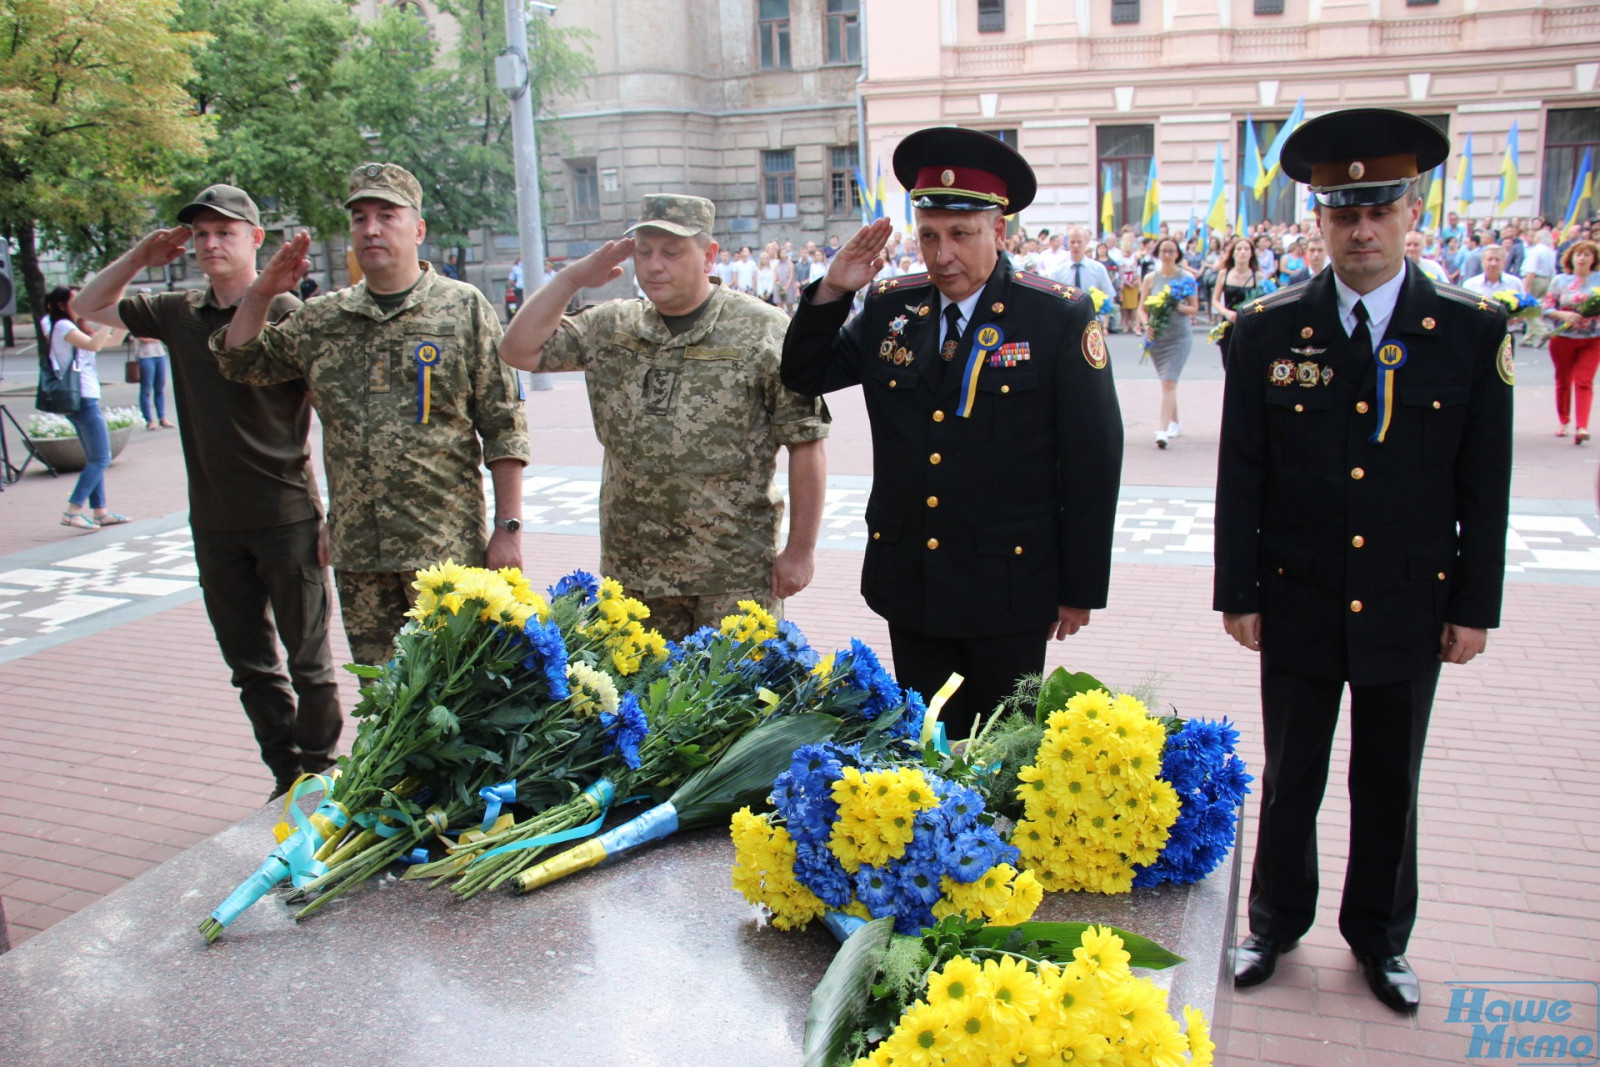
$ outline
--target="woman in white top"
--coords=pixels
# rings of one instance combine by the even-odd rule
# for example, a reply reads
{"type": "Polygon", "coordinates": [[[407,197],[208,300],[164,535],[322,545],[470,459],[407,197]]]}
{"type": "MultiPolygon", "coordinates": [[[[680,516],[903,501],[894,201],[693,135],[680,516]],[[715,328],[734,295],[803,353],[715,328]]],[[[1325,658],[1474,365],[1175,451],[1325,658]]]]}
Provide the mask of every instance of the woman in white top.
{"type": "Polygon", "coordinates": [[[59,287],[46,296],[46,309],[51,321],[48,357],[55,374],[78,373],[81,399],[79,410],[67,415],[74,425],[86,456],[86,463],[69,498],[67,509],[61,515],[60,524],[74,529],[92,531],[104,526],[129,522],[128,517],[107,510],[104,475],[111,459],[109,435],[99,404],[101,393],[95,354],[104,347],[118,342],[124,332],[106,326],[90,329],[90,324],[78,321],[71,305],[75,288],[59,287]],[[86,507],[92,508],[92,515],[84,511],[86,507]]]}
{"type": "Polygon", "coordinates": [[[755,279],[755,296],[770,304],[775,304],[776,275],[770,257],[767,253],[763,252],[759,258],[755,279]]]}

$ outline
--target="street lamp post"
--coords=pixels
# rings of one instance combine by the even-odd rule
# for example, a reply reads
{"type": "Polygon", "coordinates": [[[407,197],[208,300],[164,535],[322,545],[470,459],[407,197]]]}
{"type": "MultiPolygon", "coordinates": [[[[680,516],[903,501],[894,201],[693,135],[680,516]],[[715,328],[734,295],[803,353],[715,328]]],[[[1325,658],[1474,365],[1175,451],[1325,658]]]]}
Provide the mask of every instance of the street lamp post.
{"type": "MultiPolygon", "coordinates": [[[[542,227],[538,153],[533,120],[528,37],[529,8],[537,8],[553,14],[556,6],[536,0],[505,0],[507,47],[496,60],[497,86],[508,95],[510,103],[520,251],[522,257],[525,293],[530,294],[543,284],[545,256],[542,227]]],[[[552,389],[548,374],[530,375],[530,385],[535,391],[552,389]]]]}

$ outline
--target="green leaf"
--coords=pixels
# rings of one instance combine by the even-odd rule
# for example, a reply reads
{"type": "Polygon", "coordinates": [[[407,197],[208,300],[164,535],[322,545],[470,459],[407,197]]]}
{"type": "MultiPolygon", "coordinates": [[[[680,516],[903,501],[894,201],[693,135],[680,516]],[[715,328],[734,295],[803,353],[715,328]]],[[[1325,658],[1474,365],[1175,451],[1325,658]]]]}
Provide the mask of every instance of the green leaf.
{"type": "Polygon", "coordinates": [[[709,825],[726,818],[740,807],[761,802],[768,795],[773,782],[786,767],[795,748],[829,738],[840,724],[835,717],[812,713],[803,715],[775,717],[753,728],[736,742],[715,762],[701,769],[674,792],[671,802],[677,811],[680,830],[709,825]]]}
{"type": "MultiPolygon", "coordinates": [[[[1091,926],[1104,925],[1079,922],[1026,922],[1012,926],[979,926],[965,931],[959,939],[967,947],[1003,948],[1061,962],[1071,961],[1074,948],[1080,947],[1083,932],[1091,926]]],[[[1157,943],[1134,933],[1116,927],[1105,927],[1121,938],[1130,957],[1129,966],[1156,970],[1168,968],[1184,961],[1183,957],[1176,955],[1157,943]]]]}
{"type": "Polygon", "coordinates": [[[1069,698],[1080,693],[1109,688],[1086,672],[1072,673],[1059,666],[1042,683],[1036,708],[1036,720],[1042,724],[1051,712],[1064,708],[1069,698]]]}
{"type": "Polygon", "coordinates": [[[383,667],[351,663],[344,665],[344,669],[360,678],[369,679],[377,679],[383,676],[383,667]]]}
{"type": "Polygon", "coordinates": [[[446,734],[454,734],[458,732],[460,727],[459,720],[450,710],[442,705],[434,705],[427,714],[427,722],[429,726],[446,734]]]}
{"type": "Polygon", "coordinates": [[[842,1051],[862,1012],[871,999],[871,984],[893,931],[893,918],[887,916],[867,923],[855,931],[841,947],[813,992],[807,1014],[803,1047],[804,1067],[828,1067],[842,1051]]]}

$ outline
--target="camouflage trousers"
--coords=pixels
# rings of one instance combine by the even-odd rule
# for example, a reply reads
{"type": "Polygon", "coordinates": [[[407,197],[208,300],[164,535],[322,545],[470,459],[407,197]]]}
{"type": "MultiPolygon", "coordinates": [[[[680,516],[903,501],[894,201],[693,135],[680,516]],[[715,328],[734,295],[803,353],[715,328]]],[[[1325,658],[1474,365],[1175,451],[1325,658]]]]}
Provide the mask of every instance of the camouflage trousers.
{"type": "Polygon", "coordinates": [[[415,571],[387,572],[357,572],[335,569],[335,577],[344,625],[353,661],[358,664],[381,665],[391,658],[394,637],[406,620],[405,613],[416,602],[415,571]]]}
{"type": "Polygon", "coordinates": [[[640,597],[651,613],[646,625],[656,629],[668,640],[679,641],[702,626],[718,627],[725,616],[739,613],[738,601],[753,600],[779,620],[783,619],[783,600],[772,597],[769,591],[758,592],[734,592],[702,596],[640,597]]]}

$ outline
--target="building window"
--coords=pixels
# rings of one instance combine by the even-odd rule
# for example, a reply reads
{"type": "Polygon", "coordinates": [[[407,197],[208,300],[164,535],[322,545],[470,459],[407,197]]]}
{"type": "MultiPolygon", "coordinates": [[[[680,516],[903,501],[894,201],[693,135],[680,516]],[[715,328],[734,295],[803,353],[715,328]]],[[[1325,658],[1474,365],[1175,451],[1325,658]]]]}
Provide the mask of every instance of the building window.
{"type": "Polygon", "coordinates": [[[1097,222],[1112,233],[1118,233],[1122,226],[1130,223],[1137,228],[1141,220],[1151,161],[1154,151],[1154,125],[1135,125],[1131,126],[1102,126],[1097,129],[1097,169],[1101,184],[1096,208],[1097,222]],[[1102,212],[1107,191],[1111,194],[1111,215],[1108,226],[1102,212]]]}
{"type": "Polygon", "coordinates": [[[835,216],[849,216],[855,214],[858,204],[858,194],[854,171],[857,157],[857,146],[830,147],[829,187],[830,191],[830,215],[835,216]]]}
{"type": "Polygon", "coordinates": [[[795,159],[794,150],[763,151],[762,163],[765,212],[765,219],[791,219],[797,217],[795,159]]]}
{"type": "Polygon", "coordinates": [[[598,219],[600,215],[600,205],[597,169],[593,160],[569,162],[569,171],[571,182],[571,216],[573,221],[598,219]]]}
{"type": "Polygon", "coordinates": [[[977,0],[978,14],[978,32],[1003,32],[1005,28],[1005,17],[1004,0],[977,0]]]}
{"type": "Polygon", "coordinates": [[[1013,149],[1019,149],[1017,128],[1005,128],[1003,129],[983,129],[976,131],[992,136],[1013,149]]]}
{"type": "Polygon", "coordinates": [[[1140,20],[1140,5],[1139,0],[1112,0],[1111,9],[1111,23],[1116,24],[1137,24],[1140,20]]]}
{"type": "Polygon", "coordinates": [[[860,61],[860,27],[859,16],[860,0],[826,0],[826,54],[828,63],[855,63],[860,61]]]}
{"type": "MultiPolygon", "coordinates": [[[[1577,175],[1585,150],[1591,150],[1591,167],[1600,167],[1600,108],[1549,110],[1546,116],[1543,175],[1539,201],[1543,216],[1557,226],[1565,223],[1577,175]]],[[[1494,207],[1482,208],[1485,187],[1491,200],[1498,185],[1494,180],[1477,182],[1478,202],[1473,209],[1483,215],[1489,214],[1494,207]]],[[[1580,207],[1577,221],[1584,222],[1600,212],[1599,197],[1580,207]]],[[[1498,170],[1498,155],[1494,164],[1498,170]]]]}
{"type": "Polygon", "coordinates": [[[790,0],[758,0],[760,56],[760,69],[791,69],[790,32],[790,0]]]}
{"type": "Polygon", "coordinates": [[[1406,0],[1406,6],[1410,7],[1431,6],[1436,6],[1440,0],[1406,0]]]}
{"type": "Polygon", "coordinates": [[[1253,10],[1255,15],[1280,15],[1284,13],[1284,0],[1254,0],[1253,10]]]}

